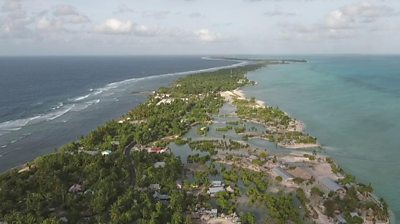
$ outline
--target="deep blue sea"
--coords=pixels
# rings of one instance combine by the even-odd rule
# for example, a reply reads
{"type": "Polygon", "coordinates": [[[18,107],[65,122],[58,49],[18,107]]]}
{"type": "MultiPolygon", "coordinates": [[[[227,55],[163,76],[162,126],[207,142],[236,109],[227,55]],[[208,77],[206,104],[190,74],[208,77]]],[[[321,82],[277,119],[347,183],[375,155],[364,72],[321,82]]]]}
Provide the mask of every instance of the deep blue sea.
{"type": "Polygon", "coordinates": [[[375,189],[377,195],[384,198],[389,204],[397,219],[400,218],[400,80],[400,56],[303,56],[299,58],[309,59],[309,63],[298,63],[286,65],[275,65],[249,74],[249,78],[260,83],[254,87],[245,88],[245,93],[249,96],[254,96],[267,102],[268,104],[278,106],[293,116],[305,122],[308,132],[317,137],[324,148],[325,153],[335,158],[338,163],[348,172],[356,176],[358,180],[366,184],[371,183],[375,189]]]}
{"type": "Polygon", "coordinates": [[[195,71],[231,65],[238,62],[215,60],[206,60],[200,57],[154,56],[140,57],[136,56],[124,57],[0,57],[0,171],[20,165],[41,155],[51,152],[61,145],[76,139],[108,120],[117,118],[145,100],[150,92],[162,86],[166,86],[178,77],[195,71]]]}

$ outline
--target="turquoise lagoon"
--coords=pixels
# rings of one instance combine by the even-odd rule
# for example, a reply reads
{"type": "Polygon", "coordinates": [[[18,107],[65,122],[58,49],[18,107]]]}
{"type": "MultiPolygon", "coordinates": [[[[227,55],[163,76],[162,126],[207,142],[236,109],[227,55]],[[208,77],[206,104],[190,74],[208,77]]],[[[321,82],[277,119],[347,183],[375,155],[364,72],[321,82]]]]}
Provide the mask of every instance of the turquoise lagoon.
{"type": "Polygon", "coordinates": [[[376,194],[386,200],[397,219],[400,218],[400,79],[400,56],[303,56],[309,63],[298,63],[282,65],[274,65],[248,74],[249,79],[256,81],[259,85],[243,88],[245,94],[249,97],[255,97],[266,102],[270,105],[277,106],[305,123],[307,131],[318,138],[323,147],[324,152],[332,157],[348,172],[356,176],[359,181],[367,184],[371,183],[375,189],[376,194]]]}

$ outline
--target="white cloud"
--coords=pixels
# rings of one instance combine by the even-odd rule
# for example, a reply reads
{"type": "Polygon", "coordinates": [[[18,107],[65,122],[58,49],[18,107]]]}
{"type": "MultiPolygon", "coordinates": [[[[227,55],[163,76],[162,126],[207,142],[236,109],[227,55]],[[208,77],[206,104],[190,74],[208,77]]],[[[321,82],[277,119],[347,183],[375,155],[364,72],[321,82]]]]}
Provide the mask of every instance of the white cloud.
{"type": "Polygon", "coordinates": [[[96,32],[107,34],[128,34],[132,32],[133,30],[133,23],[130,21],[123,21],[116,19],[109,19],[106,21],[101,25],[96,27],[96,32]]]}
{"type": "Polygon", "coordinates": [[[297,16],[297,14],[292,12],[284,12],[276,9],[273,11],[269,11],[264,13],[265,16],[277,16],[288,17],[297,16]]]}
{"type": "Polygon", "coordinates": [[[326,20],[326,25],[330,28],[338,29],[351,28],[355,26],[360,23],[374,22],[379,18],[383,17],[392,16],[394,13],[394,9],[384,5],[375,5],[368,2],[362,2],[355,4],[347,5],[339,9],[333,11],[328,14],[326,20]]]}
{"type": "Polygon", "coordinates": [[[148,26],[142,25],[135,25],[134,29],[134,33],[139,36],[154,36],[160,33],[161,32],[157,29],[149,28],[148,26]]]}
{"type": "Polygon", "coordinates": [[[69,5],[57,5],[54,10],[53,14],[55,15],[53,16],[64,16],[75,15],[79,15],[79,13],[77,9],[73,6],[69,5]]]}
{"type": "Polygon", "coordinates": [[[105,34],[112,34],[121,35],[134,34],[140,36],[153,36],[158,34],[160,30],[147,27],[149,26],[141,25],[137,24],[129,20],[125,20],[125,21],[113,18],[107,20],[102,24],[98,26],[95,28],[95,32],[105,34]]]}
{"type": "Polygon", "coordinates": [[[194,33],[200,41],[207,42],[215,42],[219,40],[220,40],[220,35],[211,31],[207,29],[201,29],[194,32],[194,33]]]}
{"type": "MultiPolygon", "coordinates": [[[[359,3],[346,5],[330,12],[326,16],[324,22],[317,23],[309,25],[295,24],[280,24],[281,32],[281,39],[288,40],[294,39],[310,41],[316,41],[328,39],[335,39],[333,40],[353,38],[369,32],[372,29],[376,29],[378,19],[395,15],[395,10],[392,8],[385,5],[378,5],[367,2],[361,2],[359,3]]],[[[382,25],[378,25],[382,29],[382,25]]]]}
{"type": "Polygon", "coordinates": [[[50,32],[62,31],[64,30],[64,26],[62,22],[59,20],[51,19],[45,18],[47,17],[42,17],[37,21],[36,26],[37,30],[41,31],[50,32]]]}
{"type": "Polygon", "coordinates": [[[167,10],[163,10],[161,11],[146,11],[141,14],[145,17],[151,17],[155,19],[166,19],[164,18],[171,14],[171,12],[167,10]]]}
{"type": "Polygon", "coordinates": [[[197,18],[202,17],[202,14],[198,12],[192,12],[194,13],[190,13],[188,16],[192,18],[197,18]]]}
{"type": "Polygon", "coordinates": [[[4,13],[0,15],[0,39],[26,39],[31,37],[33,32],[29,29],[29,25],[34,22],[34,18],[28,16],[26,12],[22,7],[20,0],[6,0],[0,10],[4,13]]]}
{"type": "Polygon", "coordinates": [[[85,15],[79,12],[76,7],[75,7],[71,5],[57,5],[53,10],[53,16],[56,17],[61,17],[66,19],[64,20],[66,23],[77,24],[82,24],[90,22],[90,19],[85,15]]]}
{"type": "Polygon", "coordinates": [[[19,10],[22,8],[21,4],[21,0],[6,0],[2,6],[1,9],[1,11],[6,12],[18,11],[19,10]]]}
{"type": "Polygon", "coordinates": [[[130,8],[130,7],[125,4],[121,4],[123,5],[119,5],[116,11],[113,12],[113,14],[120,14],[129,13],[127,14],[131,13],[134,13],[134,10],[130,8]]]}
{"type": "Polygon", "coordinates": [[[90,20],[87,16],[83,15],[79,14],[81,15],[74,15],[70,16],[69,20],[68,21],[69,23],[76,24],[81,24],[90,22],[90,20]]]}

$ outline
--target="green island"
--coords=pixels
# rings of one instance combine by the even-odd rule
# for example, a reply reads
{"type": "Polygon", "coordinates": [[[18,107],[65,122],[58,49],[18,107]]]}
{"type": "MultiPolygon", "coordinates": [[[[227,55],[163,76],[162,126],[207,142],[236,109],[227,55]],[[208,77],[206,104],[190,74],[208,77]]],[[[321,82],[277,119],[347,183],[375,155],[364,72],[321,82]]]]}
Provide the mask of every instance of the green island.
{"type": "Polygon", "coordinates": [[[149,95],[148,100],[119,119],[108,122],[76,141],[61,147],[57,152],[40,157],[19,168],[14,169],[0,175],[0,223],[155,223],[187,224],[192,223],[340,223],[389,223],[388,207],[385,202],[374,195],[372,186],[357,183],[354,177],[345,173],[333,160],[318,152],[317,139],[304,132],[302,124],[278,108],[267,106],[253,98],[247,100],[238,88],[256,84],[245,77],[247,73],[275,63],[304,62],[294,60],[276,61],[257,60],[240,67],[195,74],[180,78],[170,86],[161,88],[149,95]],[[315,150],[302,149],[311,147],[315,150]]]}

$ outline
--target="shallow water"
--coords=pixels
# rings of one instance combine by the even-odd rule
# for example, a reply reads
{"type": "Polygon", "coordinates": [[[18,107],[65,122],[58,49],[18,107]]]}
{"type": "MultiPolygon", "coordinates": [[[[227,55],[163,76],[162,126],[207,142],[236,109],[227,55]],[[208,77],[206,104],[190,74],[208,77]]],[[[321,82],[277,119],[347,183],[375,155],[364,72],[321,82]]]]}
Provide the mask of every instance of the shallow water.
{"type": "Polygon", "coordinates": [[[326,153],[334,157],[337,161],[346,171],[355,175],[360,182],[372,184],[376,191],[377,195],[383,197],[389,204],[397,219],[400,218],[400,181],[399,177],[400,173],[400,135],[400,56],[340,56],[330,57],[326,56],[316,57],[308,57],[310,63],[303,63],[284,65],[276,65],[248,74],[249,79],[257,81],[258,85],[243,89],[248,98],[253,96],[266,102],[271,105],[278,106],[306,124],[307,131],[316,136],[325,149],[326,153]]]}

